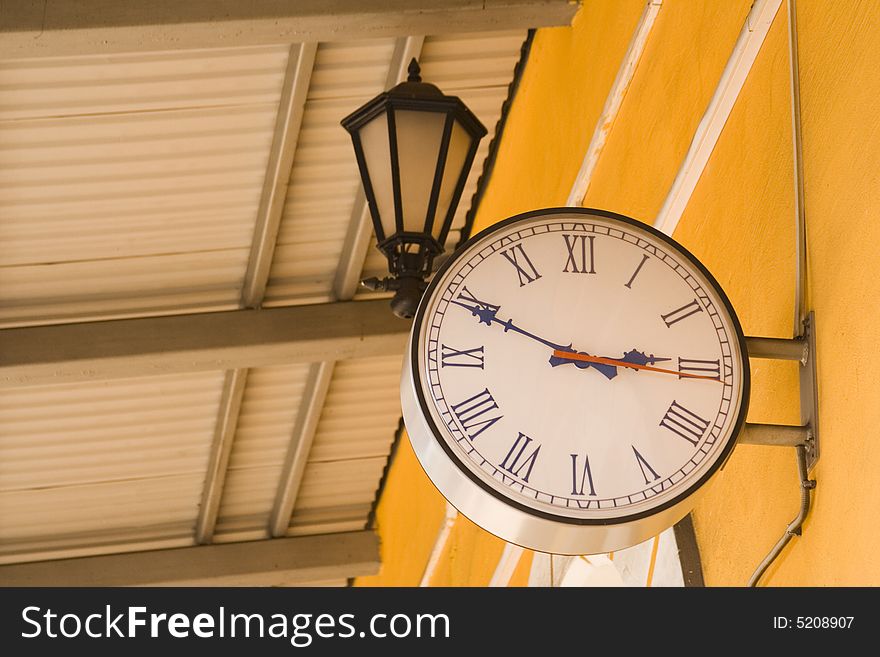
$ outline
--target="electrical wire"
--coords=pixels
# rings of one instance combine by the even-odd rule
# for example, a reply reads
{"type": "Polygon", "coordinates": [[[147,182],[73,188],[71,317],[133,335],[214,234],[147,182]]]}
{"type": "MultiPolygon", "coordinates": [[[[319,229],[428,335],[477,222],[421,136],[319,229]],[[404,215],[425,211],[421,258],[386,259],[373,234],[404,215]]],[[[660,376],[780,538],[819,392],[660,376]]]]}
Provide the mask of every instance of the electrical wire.
{"type": "Polygon", "coordinates": [[[748,587],[756,587],[763,575],[793,537],[801,535],[803,524],[809,512],[811,504],[811,492],[816,486],[816,481],[808,479],[806,448],[803,444],[796,447],[798,469],[801,489],[801,502],[799,514],[788,526],[783,535],[756,569],[748,583],[748,587]]]}

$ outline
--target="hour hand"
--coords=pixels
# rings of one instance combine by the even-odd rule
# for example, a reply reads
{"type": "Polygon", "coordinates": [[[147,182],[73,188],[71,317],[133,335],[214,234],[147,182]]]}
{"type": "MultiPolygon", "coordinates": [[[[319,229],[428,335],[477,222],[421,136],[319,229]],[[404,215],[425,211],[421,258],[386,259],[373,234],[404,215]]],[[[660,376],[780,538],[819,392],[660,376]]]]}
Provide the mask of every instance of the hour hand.
{"type": "Polygon", "coordinates": [[[610,380],[617,376],[617,367],[612,364],[607,364],[571,359],[556,354],[563,352],[574,354],[579,354],[585,356],[590,355],[573,349],[570,344],[569,346],[556,349],[549,359],[549,364],[553,367],[569,364],[573,364],[580,369],[594,368],[610,380]]]}
{"type": "Polygon", "coordinates": [[[579,369],[585,369],[589,367],[595,368],[610,380],[617,376],[617,366],[633,369],[658,369],[649,367],[659,362],[672,360],[668,358],[657,357],[652,354],[648,355],[635,349],[625,352],[622,358],[597,357],[583,352],[578,352],[570,345],[554,351],[549,360],[550,365],[554,367],[570,363],[574,363],[579,369]],[[573,354],[575,357],[565,357],[565,353],[573,354]]]}
{"type": "Polygon", "coordinates": [[[631,363],[637,365],[653,365],[658,362],[669,361],[673,359],[667,358],[655,357],[653,354],[647,355],[643,352],[633,349],[624,353],[623,357],[618,360],[622,363],[631,363]]]}

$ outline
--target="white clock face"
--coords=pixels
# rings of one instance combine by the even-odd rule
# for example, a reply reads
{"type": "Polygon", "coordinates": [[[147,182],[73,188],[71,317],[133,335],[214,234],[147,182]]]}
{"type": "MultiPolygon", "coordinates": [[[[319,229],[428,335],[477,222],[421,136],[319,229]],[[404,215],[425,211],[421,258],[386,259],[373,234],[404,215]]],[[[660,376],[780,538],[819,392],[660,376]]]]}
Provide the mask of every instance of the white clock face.
{"type": "Polygon", "coordinates": [[[741,331],[725,297],[699,265],[671,242],[634,222],[612,216],[556,211],[518,217],[489,230],[458,254],[438,275],[416,318],[412,358],[422,410],[449,457],[483,490],[527,512],[567,522],[600,524],[651,513],[693,491],[718,467],[729,452],[743,418],[748,372],[744,369],[741,331]]]}

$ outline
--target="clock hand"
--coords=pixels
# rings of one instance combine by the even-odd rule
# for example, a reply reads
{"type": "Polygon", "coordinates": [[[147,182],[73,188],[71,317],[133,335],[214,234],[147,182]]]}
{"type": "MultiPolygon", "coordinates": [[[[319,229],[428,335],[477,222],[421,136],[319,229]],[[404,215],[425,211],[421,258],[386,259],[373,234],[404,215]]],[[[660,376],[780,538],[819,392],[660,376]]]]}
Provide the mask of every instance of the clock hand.
{"type": "MultiPolygon", "coordinates": [[[[583,368],[582,363],[591,365],[595,367],[607,367],[620,365],[627,368],[629,363],[635,366],[653,365],[657,362],[672,360],[668,358],[655,357],[652,353],[650,356],[634,349],[624,353],[623,358],[618,359],[614,358],[593,356],[584,352],[578,352],[570,347],[560,350],[555,350],[549,361],[552,367],[571,363],[578,367],[583,368]],[[570,354],[587,357],[583,358],[571,356],[570,354]],[[556,351],[563,352],[562,356],[556,351]]],[[[609,379],[614,377],[606,375],[609,379]]],[[[614,374],[616,375],[616,368],[614,374]]]]}
{"type": "MultiPolygon", "coordinates": [[[[560,360],[564,360],[613,365],[639,370],[643,370],[661,373],[677,375],[681,378],[701,379],[721,382],[719,378],[710,376],[691,374],[674,370],[659,368],[636,362],[636,360],[641,360],[644,354],[639,357],[627,359],[633,352],[628,352],[623,359],[617,359],[602,357],[592,356],[580,353],[571,353],[564,350],[554,350],[553,357],[560,360]]],[[[651,357],[646,358],[646,362],[653,362],[671,359],[651,357]]]]}
{"type": "Polygon", "coordinates": [[[540,337],[520,327],[515,325],[512,319],[502,320],[496,316],[500,306],[492,306],[488,304],[472,306],[452,299],[452,303],[471,311],[472,315],[477,316],[480,322],[490,326],[494,323],[504,327],[504,332],[513,331],[538,342],[555,350],[560,349],[567,349],[564,345],[557,344],[540,337]]]}
{"type": "MultiPolygon", "coordinates": [[[[504,332],[513,331],[551,348],[555,352],[576,353],[572,348],[571,344],[567,346],[554,343],[515,325],[512,319],[502,320],[497,317],[497,312],[501,307],[481,302],[477,305],[469,305],[453,299],[451,302],[470,311],[472,315],[479,318],[479,322],[490,326],[494,323],[504,326],[504,332]]],[[[581,361],[573,363],[580,369],[594,368],[610,380],[617,375],[616,363],[587,362],[581,361]]],[[[549,361],[551,366],[555,367],[561,364],[565,364],[574,361],[567,359],[558,359],[552,356],[549,361]]]]}
{"type": "Polygon", "coordinates": [[[589,367],[595,368],[607,378],[612,380],[617,374],[617,363],[605,362],[597,359],[584,352],[577,352],[571,344],[560,349],[555,349],[549,360],[550,367],[556,367],[561,365],[572,364],[581,369],[585,369],[589,367]],[[583,356],[588,357],[591,359],[581,358],[576,358],[573,356],[583,356]]]}

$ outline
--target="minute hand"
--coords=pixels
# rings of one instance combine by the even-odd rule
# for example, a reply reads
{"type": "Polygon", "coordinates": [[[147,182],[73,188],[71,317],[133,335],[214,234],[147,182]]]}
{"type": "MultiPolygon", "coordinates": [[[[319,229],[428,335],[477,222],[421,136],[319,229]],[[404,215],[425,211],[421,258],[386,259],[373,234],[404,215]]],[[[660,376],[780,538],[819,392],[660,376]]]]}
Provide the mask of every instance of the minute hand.
{"type": "Polygon", "coordinates": [[[480,322],[489,325],[494,323],[504,327],[504,332],[513,331],[538,342],[554,350],[563,350],[568,347],[547,340],[524,329],[515,325],[512,319],[504,320],[497,317],[497,307],[471,305],[454,300],[451,302],[470,311],[473,315],[478,317],[480,322]]]}
{"type": "MultiPolygon", "coordinates": [[[[549,341],[514,324],[512,319],[502,320],[497,317],[498,306],[493,306],[489,304],[473,305],[466,304],[453,299],[452,303],[471,311],[472,315],[478,317],[480,323],[490,326],[494,323],[504,327],[505,332],[513,331],[542,344],[557,352],[568,354],[573,351],[572,345],[562,345],[549,341]]],[[[616,364],[611,364],[580,362],[575,364],[582,369],[592,367],[609,379],[614,378],[617,374],[616,364]]],[[[551,357],[550,364],[555,367],[558,363],[556,358],[551,357]]]]}

